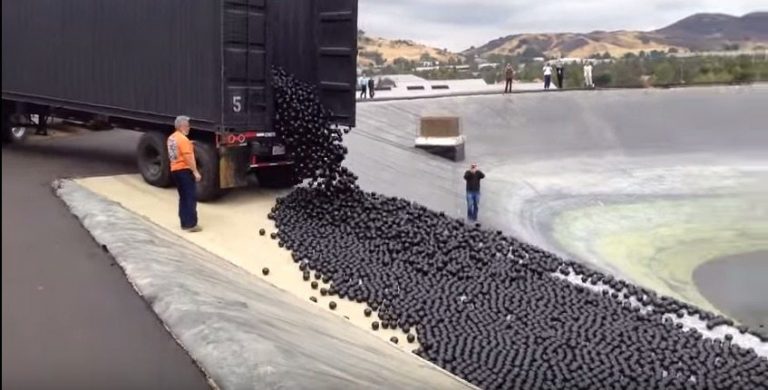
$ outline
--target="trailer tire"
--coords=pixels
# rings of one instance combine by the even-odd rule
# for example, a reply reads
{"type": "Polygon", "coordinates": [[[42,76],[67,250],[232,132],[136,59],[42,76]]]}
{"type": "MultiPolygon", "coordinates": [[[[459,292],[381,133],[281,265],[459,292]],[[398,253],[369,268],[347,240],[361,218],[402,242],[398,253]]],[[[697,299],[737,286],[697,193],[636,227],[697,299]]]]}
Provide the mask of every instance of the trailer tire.
{"type": "Polygon", "coordinates": [[[151,185],[164,188],[172,186],[172,179],[170,171],[170,162],[168,156],[166,141],[166,135],[160,132],[152,131],[144,133],[140,138],[137,149],[137,158],[138,168],[144,180],[151,185]]]}
{"type": "Polygon", "coordinates": [[[11,143],[11,134],[10,117],[10,113],[6,112],[6,108],[4,104],[2,115],[2,144],[11,143]]]}
{"type": "Polygon", "coordinates": [[[288,165],[286,166],[279,166],[262,168],[257,172],[257,176],[260,187],[274,189],[283,189],[292,187],[300,183],[296,176],[294,165],[288,165]]]}
{"type": "Polygon", "coordinates": [[[9,114],[3,113],[2,143],[21,143],[26,140],[30,133],[30,128],[34,125],[28,115],[20,114],[9,114]]]}
{"type": "Polygon", "coordinates": [[[197,199],[201,202],[208,202],[213,201],[221,197],[225,192],[220,188],[219,177],[219,157],[216,148],[211,144],[199,142],[195,142],[194,146],[195,150],[195,158],[198,170],[202,177],[201,181],[197,183],[197,199]]]}
{"type": "Polygon", "coordinates": [[[102,115],[98,115],[93,118],[89,121],[84,124],[87,129],[94,131],[102,131],[114,129],[114,126],[111,125],[109,121],[109,117],[104,116],[102,115]]]}

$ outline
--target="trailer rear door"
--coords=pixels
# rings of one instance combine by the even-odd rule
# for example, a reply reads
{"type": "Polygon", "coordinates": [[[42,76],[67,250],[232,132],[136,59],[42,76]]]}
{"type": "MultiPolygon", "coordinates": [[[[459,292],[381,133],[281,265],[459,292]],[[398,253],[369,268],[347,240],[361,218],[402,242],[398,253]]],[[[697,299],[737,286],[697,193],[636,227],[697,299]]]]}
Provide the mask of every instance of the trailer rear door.
{"type": "Polygon", "coordinates": [[[237,131],[250,130],[262,130],[268,128],[268,72],[267,11],[266,0],[224,0],[223,5],[223,78],[222,105],[223,123],[237,131]]]}
{"type": "Polygon", "coordinates": [[[355,95],[357,67],[357,0],[320,0],[316,4],[318,22],[316,35],[318,55],[317,66],[317,73],[318,89],[322,104],[333,112],[333,121],[339,124],[350,126],[355,126],[355,108],[356,104],[355,95]]]}

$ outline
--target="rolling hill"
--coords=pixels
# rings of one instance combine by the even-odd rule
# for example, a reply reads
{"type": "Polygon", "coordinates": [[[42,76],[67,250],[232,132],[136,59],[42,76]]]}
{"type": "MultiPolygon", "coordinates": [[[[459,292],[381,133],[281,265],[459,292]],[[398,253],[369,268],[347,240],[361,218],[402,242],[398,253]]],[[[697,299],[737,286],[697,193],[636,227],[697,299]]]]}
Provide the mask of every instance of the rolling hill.
{"type": "Polygon", "coordinates": [[[358,66],[391,65],[398,57],[413,61],[419,61],[425,53],[442,64],[458,60],[470,55],[485,57],[492,54],[534,57],[543,56],[554,57],[559,56],[584,58],[597,54],[609,53],[614,57],[620,57],[627,53],[649,52],[654,50],[667,51],[674,49],[681,52],[722,50],[727,47],[749,50],[768,47],[768,12],[753,12],[740,17],[722,14],[701,13],[690,16],[663,28],[651,31],[595,31],[587,33],[557,33],[515,34],[493,40],[479,47],[473,47],[461,53],[457,53],[424,45],[408,40],[394,40],[367,36],[361,31],[358,38],[358,66]]]}
{"type": "Polygon", "coordinates": [[[768,41],[768,12],[757,12],[738,17],[722,14],[697,14],[684,19],[664,28],[655,31],[655,33],[663,37],[667,42],[688,48],[692,50],[716,50],[727,44],[738,44],[742,47],[749,48],[759,45],[765,45],[768,41]]]}
{"type": "Polygon", "coordinates": [[[722,50],[727,46],[745,49],[752,49],[758,46],[768,46],[768,12],[755,12],[739,17],[722,14],[695,14],[663,28],[652,31],[595,31],[587,33],[565,33],[519,34],[511,35],[491,41],[482,46],[467,50],[462,54],[471,55],[486,56],[490,54],[540,56],[586,57],[607,52],[614,56],[620,56],[632,52],[659,50],[664,51],[674,48],[680,51],[693,51],[722,50]]]}
{"type": "Polygon", "coordinates": [[[686,50],[683,46],[671,44],[655,34],[633,31],[616,31],[610,32],[596,31],[589,33],[564,33],[518,34],[509,36],[492,41],[478,48],[465,51],[465,55],[475,55],[483,57],[491,54],[525,56],[530,57],[555,57],[561,55],[565,57],[588,57],[594,54],[602,54],[607,52],[615,57],[631,52],[659,50],[668,51],[671,47],[680,50],[686,50]]]}
{"type": "Polygon", "coordinates": [[[376,64],[380,65],[391,64],[398,58],[403,58],[410,61],[419,61],[425,53],[432,58],[442,63],[448,63],[451,59],[456,60],[461,56],[459,54],[417,43],[410,40],[393,40],[376,37],[368,37],[363,33],[358,35],[358,65],[362,67],[368,67],[376,64]]]}

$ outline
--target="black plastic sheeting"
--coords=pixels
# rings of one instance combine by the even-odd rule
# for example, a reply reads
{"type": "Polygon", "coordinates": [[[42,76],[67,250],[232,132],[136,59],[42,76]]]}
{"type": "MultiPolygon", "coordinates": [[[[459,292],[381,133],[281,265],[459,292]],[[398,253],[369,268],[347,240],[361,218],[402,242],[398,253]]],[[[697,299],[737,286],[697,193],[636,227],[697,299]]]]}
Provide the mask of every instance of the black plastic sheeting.
{"type": "MultiPolygon", "coordinates": [[[[692,88],[676,90],[642,90],[550,93],[442,98],[365,103],[358,106],[358,127],[344,139],[350,151],[346,164],[360,177],[359,184],[366,190],[406,198],[458,218],[466,217],[463,175],[470,162],[477,162],[488,178],[483,181],[480,214],[481,223],[568,258],[576,258],[618,276],[633,280],[629,272],[598,256],[576,256],[552,235],[557,218],[565,212],[585,207],[664,199],[692,199],[713,194],[738,201],[744,196],[768,198],[768,174],[766,170],[768,135],[763,129],[768,120],[768,112],[762,107],[768,99],[768,86],[756,85],[745,87],[692,88]],[[453,163],[414,148],[420,115],[455,115],[461,117],[466,143],[466,163],[453,163]]],[[[768,302],[764,301],[760,309],[741,319],[753,324],[766,320],[762,313],[768,313],[768,302]]],[[[768,296],[768,286],[758,291],[749,290],[742,293],[768,296]]],[[[674,280],[662,280],[671,289],[676,288],[674,280]]]]}
{"type": "Polygon", "coordinates": [[[124,270],[127,277],[177,339],[220,389],[355,389],[371,388],[406,389],[468,389],[472,387],[332,314],[307,302],[303,302],[222,259],[191,245],[180,244],[177,236],[146,222],[143,218],[126,210],[118,204],[103,198],[73,182],[64,180],[53,184],[57,193],[98,243],[108,250],[124,270]]]}

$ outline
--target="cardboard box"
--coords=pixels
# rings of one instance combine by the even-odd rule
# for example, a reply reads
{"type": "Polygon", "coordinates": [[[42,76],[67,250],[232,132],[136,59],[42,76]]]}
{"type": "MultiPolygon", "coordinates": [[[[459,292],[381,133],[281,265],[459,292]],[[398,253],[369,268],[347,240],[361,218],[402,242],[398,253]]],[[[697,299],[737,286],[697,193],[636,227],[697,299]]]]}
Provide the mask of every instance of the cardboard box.
{"type": "Polygon", "coordinates": [[[423,137],[457,137],[461,135],[460,117],[421,117],[420,136],[423,137]]]}

